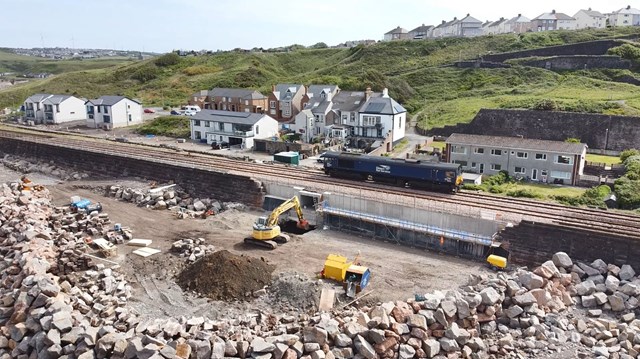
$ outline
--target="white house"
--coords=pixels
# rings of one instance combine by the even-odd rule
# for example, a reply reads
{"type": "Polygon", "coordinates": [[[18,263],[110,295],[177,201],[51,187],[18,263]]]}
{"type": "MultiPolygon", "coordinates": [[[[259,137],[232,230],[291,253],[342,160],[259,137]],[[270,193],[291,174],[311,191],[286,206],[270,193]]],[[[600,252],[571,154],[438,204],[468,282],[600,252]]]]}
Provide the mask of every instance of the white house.
{"type": "Polygon", "coordinates": [[[503,23],[502,33],[524,33],[530,31],[532,24],[530,19],[520,14],[517,16],[508,20],[503,23]]]}
{"type": "Polygon", "coordinates": [[[88,127],[95,128],[111,129],[120,127],[124,127],[136,124],[142,123],[142,116],[143,110],[140,102],[128,98],[123,96],[103,96],[97,99],[90,100],[85,103],[86,109],[86,122],[88,127]]]}
{"type": "Polygon", "coordinates": [[[406,119],[406,109],[399,104],[393,99],[389,97],[387,88],[384,88],[381,97],[369,97],[359,112],[358,122],[354,129],[355,131],[355,136],[372,138],[385,138],[389,132],[392,134],[392,142],[395,143],[405,137],[406,119]]]}
{"type": "Polygon", "coordinates": [[[269,116],[264,114],[244,112],[235,112],[215,110],[202,110],[190,118],[191,139],[200,141],[208,144],[226,142],[230,145],[248,149],[252,148],[254,144],[254,139],[261,139],[273,137],[278,135],[278,121],[269,116]]]}
{"type": "Polygon", "coordinates": [[[609,25],[617,27],[618,26],[640,26],[640,10],[628,6],[626,7],[615,11],[609,15],[608,19],[609,25]]]}
{"type": "Polygon", "coordinates": [[[314,136],[313,132],[315,122],[315,118],[313,114],[310,109],[305,109],[296,115],[294,124],[293,124],[292,128],[295,132],[299,134],[302,141],[308,143],[312,140],[314,136]]]}
{"type": "Polygon", "coordinates": [[[577,24],[576,19],[563,13],[559,13],[553,10],[549,13],[544,13],[538,16],[532,20],[532,31],[542,31],[565,30],[574,30],[577,24]]]}
{"type": "Polygon", "coordinates": [[[581,9],[573,16],[576,20],[576,29],[595,28],[606,28],[606,16],[599,12],[588,8],[587,10],[581,9]]]}
{"type": "Polygon", "coordinates": [[[25,120],[35,121],[37,123],[59,123],[77,120],[81,120],[85,118],[84,101],[73,96],[67,95],[41,94],[34,94],[26,99],[24,103],[25,116],[25,120]]]}

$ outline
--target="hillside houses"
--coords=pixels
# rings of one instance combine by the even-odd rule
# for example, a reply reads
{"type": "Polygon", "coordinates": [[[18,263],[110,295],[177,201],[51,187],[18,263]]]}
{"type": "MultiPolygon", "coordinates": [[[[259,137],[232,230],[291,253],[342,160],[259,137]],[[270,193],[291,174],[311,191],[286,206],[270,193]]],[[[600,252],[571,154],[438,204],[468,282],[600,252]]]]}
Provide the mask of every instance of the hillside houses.
{"type": "Polygon", "coordinates": [[[570,16],[563,13],[556,12],[556,10],[553,10],[549,13],[544,13],[532,19],[532,29],[535,31],[568,30],[572,30],[576,29],[577,22],[576,19],[570,16]]]}

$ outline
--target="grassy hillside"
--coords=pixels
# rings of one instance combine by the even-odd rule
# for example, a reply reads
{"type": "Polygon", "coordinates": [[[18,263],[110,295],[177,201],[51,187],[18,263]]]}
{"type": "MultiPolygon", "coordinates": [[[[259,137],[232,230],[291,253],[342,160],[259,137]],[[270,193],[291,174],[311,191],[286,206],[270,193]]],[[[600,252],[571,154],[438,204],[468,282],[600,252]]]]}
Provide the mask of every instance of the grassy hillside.
{"type": "Polygon", "coordinates": [[[433,127],[470,120],[480,107],[503,108],[551,106],[555,108],[596,112],[628,114],[640,114],[640,87],[614,82],[618,77],[625,75],[640,77],[635,73],[588,71],[558,73],[542,70],[515,66],[509,69],[458,69],[442,66],[461,59],[471,59],[484,54],[563,44],[640,33],[638,28],[616,29],[615,34],[608,30],[564,31],[515,35],[488,36],[471,39],[449,39],[380,43],[373,46],[348,49],[305,49],[284,53],[250,53],[232,52],[193,57],[178,57],[172,54],[155,59],[121,65],[114,68],[85,70],[61,74],[55,77],[0,91],[0,107],[19,104],[29,95],[35,92],[75,93],[80,96],[92,97],[104,94],[121,94],[138,98],[149,105],[178,105],[185,102],[190,94],[197,90],[215,87],[246,87],[268,92],[272,84],[284,82],[311,83],[335,83],[345,90],[363,90],[367,85],[378,91],[384,87],[412,113],[422,117],[424,126],[433,127]]]}
{"type": "Polygon", "coordinates": [[[24,73],[26,72],[39,73],[45,72],[55,74],[59,74],[69,72],[85,70],[108,68],[130,62],[134,62],[134,60],[123,57],[116,57],[92,59],[84,59],[54,60],[29,56],[18,55],[8,51],[0,49],[0,72],[7,72],[24,73]]]}

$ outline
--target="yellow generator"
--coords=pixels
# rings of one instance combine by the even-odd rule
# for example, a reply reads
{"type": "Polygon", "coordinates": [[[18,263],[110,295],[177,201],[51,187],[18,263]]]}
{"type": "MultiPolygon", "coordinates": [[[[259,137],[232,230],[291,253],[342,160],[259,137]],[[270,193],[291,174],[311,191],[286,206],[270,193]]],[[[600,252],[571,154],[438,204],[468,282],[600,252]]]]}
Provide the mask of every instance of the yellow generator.
{"type": "Polygon", "coordinates": [[[348,262],[347,257],[334,254],[329,254],[325,262],[324,268],[321,273],[321,277],[334,280],[342,283],[346,294],[348,297],[353,298],[364,289],[365,289],[369,282],[370,276],[370,270],[366,267],[359,265],[358,256],[356,258],[353,262],[348,262]]]}
{"type": "Polygon", "coordinates": [[[501,243],[497,242],[493,242],[490,247],[489,254],[486,259],[487,264],[493,269],[499,269],[503,270],[507,269],[509,252],[501,246],[501,243]]]}

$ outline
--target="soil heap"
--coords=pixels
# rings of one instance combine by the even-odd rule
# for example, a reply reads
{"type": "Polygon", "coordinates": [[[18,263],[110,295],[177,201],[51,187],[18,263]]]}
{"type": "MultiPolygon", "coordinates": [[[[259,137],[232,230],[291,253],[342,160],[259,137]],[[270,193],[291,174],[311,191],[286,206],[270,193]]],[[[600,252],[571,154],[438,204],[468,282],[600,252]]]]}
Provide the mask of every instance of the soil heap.
{"type": "Polygon", "coordinates": [[[253,292],[262,289],[271,283],[271,276],[276,266],[269,264],[263,259],[235,255],[225,250],[223,250],[205,256],[182,271],[176,278],[179,285],[185,290],[193,291],[216,300],[227,300],[240,299],[253,292]]]}

